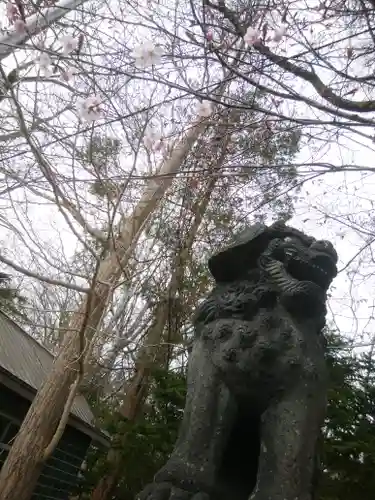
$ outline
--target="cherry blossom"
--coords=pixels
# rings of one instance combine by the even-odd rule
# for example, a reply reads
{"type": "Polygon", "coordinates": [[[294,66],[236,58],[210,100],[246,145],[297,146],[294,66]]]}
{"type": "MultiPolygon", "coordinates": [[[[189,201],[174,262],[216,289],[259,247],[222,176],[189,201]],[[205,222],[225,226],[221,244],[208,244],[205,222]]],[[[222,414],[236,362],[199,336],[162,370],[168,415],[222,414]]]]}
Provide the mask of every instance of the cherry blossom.
{"type": "Polygon", "coordinates": [[[50,57],[46,52],[42,52],[42,53],[39,57],[38,63],[41,70],[44,74],[46,76],[51,76],[52,72],[52,67],[51,69],[52,61],[50,57]]]}
{"type": "Polygon", "coordinates": [[[210,117],[213,111],[211,102],[207,100],[203,100],[198,106],[197,109],[197,114],[201,117],[210,117]]]}
{"type": "Polygon", "coordinates": [[[149,129],[145,132],[143,140],[146,149],[151,149],[155,150],[155,145],[161,142],[161,135],[157,132],[151,129],[149,129]]]}
{"type": "Polygon", "coordinates": [[[52,63],[52,61],[49,55],[45,52],[44,52],[40,55],[39,60],[39,65],[42,67],[46,67],[51,65],[52,63]]]}
{"type": "Polygon", "coordinates": [[[17,33],[21,34],[25,32],[26,30],[26,24],[20,19],[16,19],[14,22],[14,28],[17,33]]]}
{"type": "Polygon", "coordinates": [[[207,41],[212,41],[213,39],[213,35],[212,31],[208,31],[206,34],[206,37],[207,41]]]}
{"type": "Polygon", "coordinates": [[[103,117],[103,112],[101,107],[102,101],[96,96],[90,96],[89,98],[78,100],[77,107],[80,115],[85,121],[92,122],[103,117]]]}
{"type": "Polygon", "coordinates": [[[244,40],[247,45],[251,46],[256,44],[260,42],[261,40],[261,35],[260,31],[251,27],[249,27],[246,32],[244,36],[244,40]]]}
{"type": "Polygon", "coordinates": [[[64,55],[68,55],[78,48],[78,39],[68,35],[65,36],[64,35],[60,41],[60,42],[62,46],[63,52],[64,55]]]}
{"type": "Polygon", "coordinates": [[[9,21],[12,25],[19,17],[19,12],[17,6],[12,3],[13,2],[7,2],[6,9],[6,14],[9,21]]]}
{"type": "Polygon", "coordinates": [[[154,43],[150,41],[147,41],[133,49],[131,56],[135,59],[135,63],[137,67],[143,68],[154,65],[159,64],[161,60],[161,56],[163,55],[163,50],[160,46],[154,45],[154,43]]]}
{"type": "Polygon", "coordinates": [[[163,140],[161,139],[160,139],[156,141],[153,146],[152,149],[154,152],[160,152],[165,151],[165,144],[163,140]]]}
{"type": "Polygon", "coordinates": [[[281,41],[287,30],[287,26],[284,24],[280,25],[277,29],[276,28],[273,34],[272,39],[273,41],[277,42],[281,41]]]}
{"type": "Polygon", "coordinates": [[[75,73],[75,69],[73,68],[66,68],[68,69],[62,70],[60,74],[62,79],[67,82],[69,81],[74,77],[75,73]]]}

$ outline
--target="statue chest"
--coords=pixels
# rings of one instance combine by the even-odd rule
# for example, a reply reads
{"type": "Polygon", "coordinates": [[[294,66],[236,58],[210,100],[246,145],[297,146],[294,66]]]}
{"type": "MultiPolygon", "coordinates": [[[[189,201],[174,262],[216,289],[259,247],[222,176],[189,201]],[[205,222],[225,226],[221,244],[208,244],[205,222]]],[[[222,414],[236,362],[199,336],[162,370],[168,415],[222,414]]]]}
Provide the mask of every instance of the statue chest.
{"type": "Polygon", "coordinates": [[[206,325],[201,332],[204,343],[210,354],[211,361],[217,369],[224,383],[228,386],[230,390],[241,398],[259,399],[260,403],[264,400],[265,405],[272,398],[289,387],[291,383],[304,377],[319,376],[324,365],[324,358],[323,349],[315,332],[304,332],[297,329],[294,324],[285,317],[265,311],[260,313],[250,321],[246,321],[239,319],[222,319],[206,325]]]}

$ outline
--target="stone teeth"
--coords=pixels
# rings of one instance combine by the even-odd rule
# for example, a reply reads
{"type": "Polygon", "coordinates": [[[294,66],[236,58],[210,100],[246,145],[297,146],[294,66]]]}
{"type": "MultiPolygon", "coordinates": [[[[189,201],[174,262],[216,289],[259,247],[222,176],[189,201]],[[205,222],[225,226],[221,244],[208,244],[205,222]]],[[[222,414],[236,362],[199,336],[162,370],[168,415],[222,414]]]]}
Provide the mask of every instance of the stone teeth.
{"type": "Polygon", "coordinates": [[[325,275],[327,275],[327,272],[319,266],[317,265],[312,264],[312,266],[314,269],[318,269],[319,271],[325,275]]]}

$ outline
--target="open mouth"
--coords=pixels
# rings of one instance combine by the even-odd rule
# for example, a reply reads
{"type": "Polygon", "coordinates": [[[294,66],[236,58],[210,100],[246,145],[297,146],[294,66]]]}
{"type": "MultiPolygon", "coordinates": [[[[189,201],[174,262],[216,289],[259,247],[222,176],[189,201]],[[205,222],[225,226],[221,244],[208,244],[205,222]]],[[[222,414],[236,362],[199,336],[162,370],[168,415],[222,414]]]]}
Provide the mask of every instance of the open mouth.
{"type": "Polygon", "coordinates": [[[300,281],[309,281],[314,283],[326,291],[336,274],[336,266],[330,255],[322,252],[318,252],[308,260],[305,260],[294,252],[288,252],[288,249],[284,249],[284,262],[287,272],[294,278],[300,281]]]}

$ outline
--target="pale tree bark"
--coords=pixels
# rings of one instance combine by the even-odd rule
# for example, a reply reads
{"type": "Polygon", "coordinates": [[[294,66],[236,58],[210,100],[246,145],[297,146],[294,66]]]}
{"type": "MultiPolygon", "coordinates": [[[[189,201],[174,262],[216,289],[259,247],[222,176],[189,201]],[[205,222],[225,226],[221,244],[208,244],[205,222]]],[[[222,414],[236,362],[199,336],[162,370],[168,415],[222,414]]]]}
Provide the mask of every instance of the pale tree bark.
{"type": "Polygon", "coordinates": [[[0,472],[0,500],[29,500],[43,466],[44,454],[55,432],[62,414],[72,386],[79,372],[80,364],[80,338],[84,338],[86,343],[89,343],[106,309],[108,301],[129,259],[130,252],[140,235],[145,222],[155,209],[174,178],[195,142],[207,125],[204,119],[193,124],[189,130],[174,148],[169,158],[163,162],[156,178],[150,181],[131,217],[123,220],[118,237],[114,239],[111,250],[105,259],[100,263],[96,277],[89,294],[83,301],[78,310],[73,314],[60,351],[56,358],[49,376],[38,392],[27,414],[6,460],[0,472]]]}
{"type": "MultiPolygon", "coordinates": [[[[159,352],[163,346],[163,336],[170,314],[170,307],[182,282],[186,264],[213,190],[218,178],[211,178],[208,183],[203,198],[195,206],[195,217],[190,230],[172,264],[172,273],[165,297],[157,305],[155,311],[155,319],[148,331],[143,345],[139,351],[135,366],[135,373],[131,381],[125,388],[124,399],[119,412],[130,421],[135,421],[142,412],[144,402],[148,394],[149,379],[152,367],[160,362],[159,352]]],[[[122,474],[121,453],[118,449],[111,448],[108,453],[107,460],[110,465],[108,474],[103,476],[99,481],[91,496],[91,500],[109,500],[112,496],[120,475],[122,474]]],[[[166,339],[177,344],[178,338],[166,339]]]]}
{"type": "MultiPolygon", "coordinates": [[[[120,411],[128,420],[135,421],[143,410],[143,405],[148,394],[149,378],[152,367],[163,363],[170,346],[168,344],[181,342],[177,332],[172,332],[172,338],[162,338],[170,315],[171,302],[176,298],[178,290],[183,282],[186,266],[188,260],[200,226],[207,208],[213,191],[218,181],[218,176],[212,176],[207,182],[203,196],[191,207],[195,216],[190,229],[180,249],[172,263],[172,273],[164,299],[161,299],[155,310],[155,319],[148,331],[143,345],[139,352],[135,368],[135,373],[131,381],[126,388],[123,402],[120,411]]],[[[109,500],[113,495],[118,481],[123,471],[121,460],[121,454],[118,449],[111,448],[108,453],[107,460],[110,465],[108,474],[102,477],[99,481],[91,496],[91,500],[109,500]]],[[[225,161],[228,147],[231,138],[230,134],[223,134],[223,139],[217,147],[220,152],[216,167],[221,167],[225,161]]],[[[223,124],[218,123],[218,128],[222,128],[223,124]]],[[[233,117],[234,111],[229,118],[233,117]]],[[[192,309],[195,304],[191,304],[192,309]]]]}

